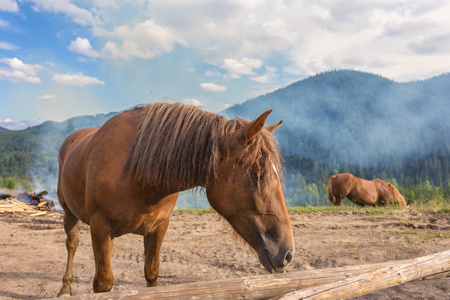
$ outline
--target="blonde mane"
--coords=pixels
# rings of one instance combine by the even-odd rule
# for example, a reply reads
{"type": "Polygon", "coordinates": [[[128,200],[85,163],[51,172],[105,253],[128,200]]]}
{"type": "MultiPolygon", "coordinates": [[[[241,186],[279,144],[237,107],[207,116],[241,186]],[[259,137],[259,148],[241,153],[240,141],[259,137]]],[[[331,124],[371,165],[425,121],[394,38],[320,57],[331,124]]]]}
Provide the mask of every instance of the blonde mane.
{"type": "Polygon", "coordinates": [[[390,186],[392,190],[394,195],[394,199],[395,203],[402,207],[406,207],[407,205],[407,204],[403,196],[402,195],[394,185],[390,184],[390,186]]]}
{"type": "MultiPolygon", "coordinates": [[[[236,131],[248,125],[250,121],[239,118],[228,120],[223,116],[202,110],[196,106],[158,102],[139,108],[143,117],[142,123],[126,159],[123,169],[123,173],[146,185],[155,186],[162,184],[179,190],[183,190],[198,186],[206,186],[216,177],[221,155],[220,149],[226,142],[226,138],[236,131]]],[[[261,174],[268,173],[270,168],[275,168],[281,178],[282,174],[278,145],[273,135],[268,130],[264,129],[252,140],[247,144],[237,163],[245,167],[249,172],[251,168],[258,170],[258,177],[264,178],[261,174]]]]}

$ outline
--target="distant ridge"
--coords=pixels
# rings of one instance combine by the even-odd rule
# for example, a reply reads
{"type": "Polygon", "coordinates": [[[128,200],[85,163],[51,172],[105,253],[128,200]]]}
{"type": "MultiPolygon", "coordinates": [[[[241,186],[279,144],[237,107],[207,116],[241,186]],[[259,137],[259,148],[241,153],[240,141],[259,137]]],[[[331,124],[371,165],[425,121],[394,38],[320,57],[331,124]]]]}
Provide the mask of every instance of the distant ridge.
{"type": "Polygon", "coordinates": [[[7,131],[10,129],[5,128],[0,126],[0,131],[7,131]]]}
{"type": "Polygon", "coordinates": [[[48,121],[36,126],[25,129],[26,131],[37,134],[56,134],[67,135],[74,131],[82,128],[91,127],[97,127],[102,125],[108,120],[112,117],[118,113],[116,112],[113,112],[105,114],[98,114],[94,116],[82,116],[74,117],[62,122],[48,121]]]}
{"type": "MultiPolygon", "coordinates": [[[[102,113],[94,115],[87,115],[74,117],[61,122],[47,121],[39,125],[27,128],[26,131],[37,134],[43,134],[48,135],[55,134],[62,135],[66,136],[72,132],[79,129],[89,127],[97,127],[101,126],[112,117],[121,112],[120,110],[119,112],[102,113]]],[[[135,107],[144,105],[145,104],[140,104],[124,110],[123,111],[129,110],[135,107]]]]}
{"type": "MultiPolygon", "coordinates": [[[[283,124],[275,132],[283,154],[285,173],[286,198],[291,206],[327,200],[327,184],[330,174],[348,172],[366,179],[381,178],[397,184],[409,193],[404,196],[409,200],[431,198],[436,191],[441,199],[450,199],[450,79],[450,74],[443,74],[429,79],[400,83],[374,74],[348,70],[341,70],[317,74],[272,92],[233,106],[222,112],[227,118],[239,117],[254,119],[267,109],[273,109],[266,124],[274,124],[283,119],[283,124]]],[[[81,128],[100,126],[118,112],[111,113],[77,117],[61,122],[47,122],[24,130],[0,132],[0,173],[0,177],[30,178],[46,187],[56,183],[58,149],[68,133],[81,128]]]]}
{"type": "Polygon", "coordinates": [[[402,185],[409,182],[419,183],[428,180],[435,185],[450,183],[449,167],[450,150],[450,74],[444,74],[425,80],[400,83],[373,74],[348,70],[342,70],[322,73],[294,83],[286,87],[233,106],[222,112],[229,117],[241,117],[253,119],[266,110],[274,108],[268,119],[268,124],[273,124],[284,118],[284,123],[275,133],[283,151],[288,174],[302,173],[304,177],[315,182],[324,180],[326,176],[336,171],[341,172],[363,173],[369,178],[379,176],[399,179],[402,185]]]}

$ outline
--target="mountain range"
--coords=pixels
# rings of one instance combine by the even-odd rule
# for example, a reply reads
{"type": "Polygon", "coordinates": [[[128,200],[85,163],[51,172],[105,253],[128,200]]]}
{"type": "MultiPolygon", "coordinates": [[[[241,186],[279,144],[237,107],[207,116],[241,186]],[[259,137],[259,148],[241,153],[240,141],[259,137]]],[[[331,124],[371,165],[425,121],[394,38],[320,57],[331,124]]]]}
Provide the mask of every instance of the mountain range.
{"type": "MultiPolygon", "coordinates": [[[[268,109],[274,109],[267,120],[270,125],[284,119],[283,124],[275,133],[283,153],[288,192],[291,196],[310,187],[317,189],[318,197],[322,197],[329,175],[340,172],[350,172],[368,179],[376,178],[394,179],[401,186],[420,184],[425,181],[436,187],[449,185],[450,133],[450,74],[445,74],[422,81],[399,83],[374,74],[347,70],[338,70],[319,74],[229,108],[221,113],[230,118],[239,117],[253,119],[268,109]]],[[[0,177],[30,178],[30,172],[36,172],[36,165],[49,169],[49,164],[55,164],[48,173],[55,173],[57,152],[62,141],[70,132],[83,127],[100,126],[117,112],[76,117],[63,122],[49,122],[21,131],[0,131],[0,177]]],[[[45,182],[43,175],[39,182],[45,182]]]]}
{"type": "Polygon", "coordinates": [[[436,151],[445,156],[449,154],[450,132],[450,75],[446,74],[423,81],[404,83],[398,83],[373,74],[345,70],[323,73],[295,83],[284,88],[231,107],[224,113],[230,117],[239,116],[252,119],[265,110],[274,108],[268,122],[274,123],[283,118],[285,123],[280,127],[278,138],[284,152],[289,157],[310,159],[320,164],[329,164],[330,168],[336,164],[341,166],[347,164],[363,167],[368,167],[394,159],[423,158],[436,151]]]}
{"type": "Polygon", "coordinates": [[[224,113],[229,117],[239,116],[252,119],[265,110],[274,108],[267,122],[275,123],[284,118],[282,126],[277,130],[276,134],[284,155],[287,178],[287,188],[294,194],[300,181],[305,186],[311,183],[317,183],[319,189],[325,193],[328,177],[334,173],[349,172],[367,179],[377,178],[390,179],[403,186],[417,185],[425,182],[448,190],[450,196],[449,171],[450,149],[450,74],[445,74],[426,80],[400,83],[372,74],[347,70],[341,70],[322,73],[294,83],[286,87],[250,100],[227,109],[224,113]]]}

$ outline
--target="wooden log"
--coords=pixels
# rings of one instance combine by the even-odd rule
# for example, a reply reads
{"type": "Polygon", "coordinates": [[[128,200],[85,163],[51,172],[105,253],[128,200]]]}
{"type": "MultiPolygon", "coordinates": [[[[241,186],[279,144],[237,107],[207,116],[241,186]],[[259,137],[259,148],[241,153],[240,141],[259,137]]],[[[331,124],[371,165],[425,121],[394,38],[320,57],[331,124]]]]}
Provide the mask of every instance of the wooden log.
{"type": "MultiPolygon", "coordinates": [[[[36,213],[41,207],[37,208],[28,204],[21,202],[16,199],[12,198],[8,198],[7,200],[0,200],[0,213],[36,213]]],[[[45,210],[48,210],[50,205],[47,205],[48,208],[45,210]]],[[[45,208],[45,205],[44,207],[41,208],[45,208]]]]}
{"type": "MultiPolygon", "coordinates": [[[[394,264],[405,264],[411,261],[406,259],[405,261],[389,262],[357,266],[353,266],[330,269],[324,269],[303,271],[250,277],[203,282],[180,284],[169,286],[161,286],[127,291],[92,294],[72,296],[67,299],[76,300],[81,299],[85,300],[94,299],[122,299],[126,298],[131,299],[267,299],[279,296],[293,291],[328,283],[375,271],[386,267],[390,268],[394,264]]],[[[439,271],[442,268],[433,268],[439,271]]],[[[424,276],[430,272],[425,272],[424,276]]],[[[60,298],[52,298],[56,300],[60,298]]]]}
{"type": "Polygon", "coordinates": [[[30,214],[30,216],[38,216],[47,214],[47,211],[41,211],[34,213],[30,214]]]}
{"type": "Polygon", "coordinates": [[[346,279],[341,280],[323,285],[316,286],[299,291],[293,292],[280,297],[272,298],[279,300],[289,300],[306,299],[310,300],[327,299],[347,299],[371,293],[379,290],[398,285],[417,279],[450,271],[450,250],[414,259],[403,262],[361,275],[346,279]]]}

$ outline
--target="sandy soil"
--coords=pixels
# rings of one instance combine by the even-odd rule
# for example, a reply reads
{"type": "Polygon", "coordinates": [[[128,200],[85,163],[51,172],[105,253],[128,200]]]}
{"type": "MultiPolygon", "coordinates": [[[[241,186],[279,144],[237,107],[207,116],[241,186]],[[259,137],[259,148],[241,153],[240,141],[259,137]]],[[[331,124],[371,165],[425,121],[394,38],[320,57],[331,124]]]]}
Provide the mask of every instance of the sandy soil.
{"type": "MultiPolygon", "coordinates": [[[[296,255],[287,271],[346,266],[414,258],[450,249],[450,212],[402,210],[378,214],[371,214],[364,212],[310,213],[292,213],[291,217],[296,245],[296,255]]],[[[162,247],[159,285],[164,285],[266,274],[253,252],[234,239],[230,228],[215,212],[196,215],[185,212],[174,212],[162,247]]],[[[55,297],[60,288],[66,260],[65,239],[61,217],[38,216],[34,217],[18,214],[0,214],[0,299],[30,299],[55,297]]],[[[112,265],[115,278],[114,291],[134,289],[145,287],[143,272],[144,259],[142,237],[135,235],[127,235],[116,239],[112,257],[112,265]]],[[[358,299],[450,299],[450,276],[445,278],[416,281],[363,296],[358,299]]],[[[78,295],[92,292],[92,280],[94,273],[94,263],[88,226],[84,225],[80,227],[80,244],[75,257],[73,292],[78,295]]]]}

